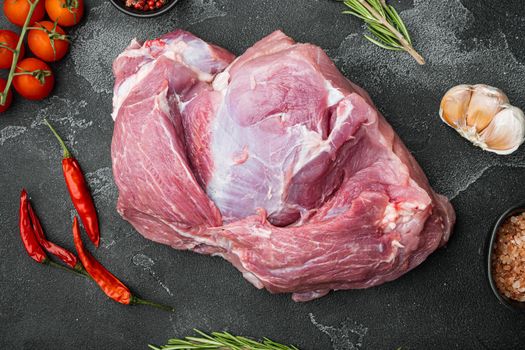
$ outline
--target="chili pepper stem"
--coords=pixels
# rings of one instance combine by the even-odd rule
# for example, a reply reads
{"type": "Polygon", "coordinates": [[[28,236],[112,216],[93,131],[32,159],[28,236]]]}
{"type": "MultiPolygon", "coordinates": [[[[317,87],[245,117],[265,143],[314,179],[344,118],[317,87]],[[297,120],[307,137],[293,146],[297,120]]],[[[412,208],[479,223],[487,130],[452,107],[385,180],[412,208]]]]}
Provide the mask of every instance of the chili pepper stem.
{"type": "MultiPolygon", "coordinates": [[[[49,266],[69,272],[93,280],[92,276],[86,271],[82,264],[78,263],[74,269],[57,263],[47,258],[43,263],[49,266]]],[[[130,305],[145,305],[153,307],[169,312],[175,312],[174,308],[170,306],[153,302],[151,301],[139,298],[133,295],[130,301],[130,305]]]]}
{"type": "Polygon", "coordinates": [[[44,263],[52,267],[67,271],[87,278],[90,277],[90,276],[85,273],[84,273],[79,270],[70,268],[57,263],[51,260],[47,259],[44,263]]]}
{"type": "Polygon", "coordinates": [[[20,53],[21,48],[23,44],[26,33],[32,16],[40,0],[36,0],[30,1],[28,0],[30,7],[25,21],[20,33],[19,40],[15,50],[13,51],[13,55],[11,67],[9,73],[4,91],[0,95],[0,105],[5,105],[8,93],[12,83],[16,69],[20,53]]]}
{"type": "Polygon", "coordinates": [[[74,270],[91,279],[91,277],[80,262],[79,262],[75,265],[74,270]]]}
{"type": "Polygon", "coordinates": [[[43,119],[47,126],[48,126],[59,142],[62,148],[63,152],[63,158],[70,158],[72,157],[70,152],[68,148],[63,140],[58,133],[54,128],[48,121],[47,119],[43,119]]]}
{"type": "Polygon", "coordinates": [[[145,305],[153,307],[169,312],[175,312],[175,310],[173,307],[166,305],[157,303],[139,298],[137,296],[133,295],[130,302],[130,305],[145,305]]]}

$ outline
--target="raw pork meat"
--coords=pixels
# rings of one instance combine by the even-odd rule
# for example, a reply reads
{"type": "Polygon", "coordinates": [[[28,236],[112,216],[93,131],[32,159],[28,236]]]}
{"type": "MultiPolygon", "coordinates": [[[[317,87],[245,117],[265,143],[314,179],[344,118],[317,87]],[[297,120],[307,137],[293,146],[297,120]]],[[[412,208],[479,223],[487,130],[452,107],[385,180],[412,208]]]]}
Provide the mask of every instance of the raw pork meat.
{"type": "Polygon", "coordinates": [[[431,189],[423,172],[390,126],[377,111],[366,92],[345,78],[320,48],[310,44],[299,44],[279,31],[267,36],[238,57],[187,32],[179,30],[141,44],[135,41],[114,61],[115,84],[113,117],[115,124],[112,146],[113,173],[119,190],[118,212],[147,238],[180,249],[221,256],[229,261],[254,285],[274,293],[291,292],[295,301],[305,301],[320,297],[332,290],[370,287],[395,279],[421,263],[428,255],[448,240],[456,216],[449,202],[431,189]]]}

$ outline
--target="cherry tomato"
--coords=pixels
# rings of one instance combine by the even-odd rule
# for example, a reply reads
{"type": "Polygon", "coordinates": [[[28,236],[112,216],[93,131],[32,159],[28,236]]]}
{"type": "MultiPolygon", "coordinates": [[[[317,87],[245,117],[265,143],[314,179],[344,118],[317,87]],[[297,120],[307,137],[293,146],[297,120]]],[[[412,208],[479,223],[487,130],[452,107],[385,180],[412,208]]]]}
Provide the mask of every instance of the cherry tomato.
{"type": "Polygon", "coordinates": [[[25,98],[31,100],[40,100],[48,96],[54,87],[54,77],[50,67],[44,62],[35,58],[27,58],[18,63],[16,73],[33,73],[31,74],[27,74],[15,75],[13,82],[13,86],[18,93],[25,98]],[[48,76],[44,76],[44,71],[48,72],[48,76]]]}
{"type": "MultiPolygon", "coordinates": [[[[19,37],[15,32],[8,30],[0,30],[0,44],[1,44],[15,50],[18,43],[19,37]]],[[[5,69],[10,68],[12,63],[13,57],[13,52],[6,48],[0,48],[0,69],[5,69]]],[[[20,50],[19,59],[22,59],[25,53],[25,49],[23,45],[22,45],[20,50]]]]}
{"type": "MultiPolygon", "coordinates": [[[[4,105],[0,105],[0,113],[5,111],[8,109],[12,102],[12,93],[10,89],[8,92],[6,101],[4,105]]],[[[5,79],[0,78],[0,92],[3,92],[6,86],[6,82],[7,83],[5,79]]]]}
{"type": "MultiPolygon", "coordinates": [[[[22,27],[26,20],[28,13],[30,9],[30,3],[26,0],[4,0],[4,5],[3,7],[5,15],[9,21],[18,26],[22,27]]],[[[45,9],[43,1],[40,1],[37,5],[30,20],[30,25],[34,24],[34,23],[43,19],[45,15],[45,9]]]]}
{"type": "Polygon", "coordinates": [[[49,17],[53,22],[56,21],[60,26],[67,27],[75,25],[79,23],[83,15],[84,11],[84,0],[45,0],[45,8],[47,12],[49,17]]]}
{"type": "Polygon", "coordinates": [[[30,49],[34,55],[43,60],[49,62],[53,62],[59,60],[65,56],[69,47],[69,42],[65,39],[67,38],[63,29],[58,26],[54,27],[54,23],[47,21],[36,22],[35,26],[46,30],[34,29],[30,29],[28,36],[28,44],[30,49]]]}

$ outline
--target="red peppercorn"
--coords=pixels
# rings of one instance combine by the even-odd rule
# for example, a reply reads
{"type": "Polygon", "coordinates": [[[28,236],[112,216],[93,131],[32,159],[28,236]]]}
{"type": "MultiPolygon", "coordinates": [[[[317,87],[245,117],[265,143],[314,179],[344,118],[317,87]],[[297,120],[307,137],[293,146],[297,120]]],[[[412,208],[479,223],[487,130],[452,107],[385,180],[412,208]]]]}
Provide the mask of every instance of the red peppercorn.
{"type": "Polygon", "coordinates": [[[145,12],[157,9],[159,9],[166,4],[167,0],[127,0],[126,2],[126,6],[133,8],[136,10],[143,11],[145,12]]]}

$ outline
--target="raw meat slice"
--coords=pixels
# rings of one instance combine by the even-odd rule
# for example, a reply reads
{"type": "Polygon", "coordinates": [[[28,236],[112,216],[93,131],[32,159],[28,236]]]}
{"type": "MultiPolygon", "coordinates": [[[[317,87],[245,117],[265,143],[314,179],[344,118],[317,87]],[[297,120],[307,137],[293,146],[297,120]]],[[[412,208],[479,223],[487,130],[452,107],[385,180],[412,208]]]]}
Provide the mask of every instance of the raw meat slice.
{"type": "Polygon", "coordinates": [[[397,278],[419,264],[432,252],[448,241],[456,216],[448,200],[432,191],[422,170],[383,117],[378,113],[366,92],[344,78],[322,50],[310,44],[298,44],[280,31],[272,33],[237,58],[223,49],[205,42],[189,33],[179,30],[141,45],[135,41],[115,60],[114,120],[115,126],[112,147],[113,171],[119,191],[118,210],[144,237],[181,249],[222,256],[239,269],[248,281],[273,293],[291,292],[295,301],[305,301],[320,297],[332,290],[371,287],[397,278]]]}
{"type": "Polygon", "coordinates": [[[190,249],[199,244],[187,234],[211,226],[221,225],[222,220],[218,210],[197,182],[188,162],[179,105],[198,92],[197,82],[211,82],[214,74],[228,65],[234,56],[222,49],[211,46],[183,30],[166,35],[158,40],[148,41],[141,47],[134,42],[114,63],[115,82],[114,115],[118,121],[115,125],[112,147],[113,169],[119,192],[118,211],[140,231],[146,229],[144,236],[181,249],[190,249]]]}

